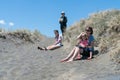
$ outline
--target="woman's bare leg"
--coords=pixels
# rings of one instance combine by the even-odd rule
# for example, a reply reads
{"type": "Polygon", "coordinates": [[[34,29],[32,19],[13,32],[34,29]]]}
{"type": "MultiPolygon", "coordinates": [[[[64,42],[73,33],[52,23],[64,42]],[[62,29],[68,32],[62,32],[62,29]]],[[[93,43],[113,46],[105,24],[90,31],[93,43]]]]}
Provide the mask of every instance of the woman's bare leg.
{"type": "Polygon", "coordinates": [[[73,55],[76,48],[77,47],[74,47],[67,57],[61,60],[61,62],[63,62],[69,60],[69,57],[70,59],[73,55]]]}
{"type": "Polygon", "coordinates": [[[61,46],[54,45],[52,45],[45,48],[48,50],[52,50],[60,47],[61,46]]]}
{"type": "Polygon", "coordinates": [[[38,45],[38,49],[43,50],[51,50],[61,47],[57,45],[50,45],[52,46],[44,47],[39,47],[38,45]]]}
{"type": "Polygon", "coordinates": [[[84,50],[80,49],[76,57],[75,56],[75,60],[80,60],[82,57],[81,52],[84,50]]]}
{"type": "Polygon", "coordinates": [[[54,45],[52,45],[45,48],[49,50],[54,48],[54,45]]]}
{"type": "Polygon", "coordinates": [[[80,50],[77,46],[73,55],[68,61],[68,62],[73,61],[80,51],[80,50]]]}
{"type": "Polygon", "coordinates": [[[88,60],[92,59],[92,52],[90,52],[90,56],[87,58],[88,60]]]}

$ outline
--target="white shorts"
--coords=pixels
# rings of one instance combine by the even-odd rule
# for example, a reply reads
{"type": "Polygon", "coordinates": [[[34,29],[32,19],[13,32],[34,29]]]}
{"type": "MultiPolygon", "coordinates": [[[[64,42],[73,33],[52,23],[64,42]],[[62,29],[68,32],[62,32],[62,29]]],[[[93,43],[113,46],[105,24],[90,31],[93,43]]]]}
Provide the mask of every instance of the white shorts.
{"type": "Polygon", "coordinates": [[[60,43],[59,43],[57,44],[56,45],[56,46],[60,46],[60,47],[64,45],[60,43]]]}

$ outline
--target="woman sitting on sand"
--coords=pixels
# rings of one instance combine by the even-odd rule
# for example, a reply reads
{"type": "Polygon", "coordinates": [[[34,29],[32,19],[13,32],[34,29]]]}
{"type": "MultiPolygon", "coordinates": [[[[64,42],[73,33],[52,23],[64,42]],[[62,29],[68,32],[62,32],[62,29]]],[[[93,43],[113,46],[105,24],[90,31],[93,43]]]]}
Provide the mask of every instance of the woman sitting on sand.
{"type": "Polygon", "coordinates": [[[82,53],[84,54],[82,55],[89,53],[89,57],[87,58],[88,60],[92,58],[92,56],[94,49],[94,38],[92,34],[93,34],[93,30],[92,27],[88,27],[85,29],[86,33],[81,33],[78,37],[79,41],[79,45],[75,46],[67,57],[61,60],[61,62],[63,62],[68,61],[66,62],[74,61],[76,59],[81,59],[81,53],[82,53]],[[83,53],[84,51],[86,53],[83,53]],[[88,37],[85,37],[86,36],[88,37]]]}
{"type": "Polygon", "coordinates": [[[85,30],[88,37],[88,45],[86,53],[87,54],[89,55],[90,56],[86,59],[90,60],[92,58],[94,50],[94,36],[92,35],[93,33],[93,28],[91,27],[87,27],[85,30]],[[89,53],[90,54],[88,54],[88,53],[89,53]]]}
{"type": "MultiPolygon", "coordinates": [[[[76,56],[79,56],[79,60],[81,57],[80,53],[82,53],[83,51],[86,50],[87,47],[88,46],[88,38],[87,38],[87,34],[85,32],[82,32],[77,38],[78,39],[77,45],[73,49],[70,53],[65,59],[61,60],[62,62],[66,61],[69,62],[72,61],[76,59],[76,56]]],[[[78,58],[78,57],[77,58],[78,58]]]]}
{"type": "Polygon", "coordinates": [[[62,43],[62,36],[60,36],[58,30],[54,30],[55,38],[55,43],[54,44],[47,47],[39,47],[38,45],[38,49],[43,50],[52,50],[60,47],[63,46],[62,43]]]}

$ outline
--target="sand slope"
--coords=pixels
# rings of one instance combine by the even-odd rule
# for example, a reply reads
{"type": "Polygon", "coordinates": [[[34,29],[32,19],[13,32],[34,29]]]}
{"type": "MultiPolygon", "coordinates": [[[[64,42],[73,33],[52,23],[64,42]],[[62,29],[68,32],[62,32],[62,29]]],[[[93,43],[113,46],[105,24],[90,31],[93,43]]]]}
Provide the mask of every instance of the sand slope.
{"type": "Polygon", "coordinates": [[[65,57],[68,53],[67,54],[65,50],[64,52],[64,46],[61,48],[57,49],[53,51],[43,51],[37,50],[37,46],[39,45],[43,46],[44,45],[48,45],[53,42],[51,41],[54,39],[45,39],[35,43],[35,44],[27,42],[23,42],[22,40],[16,39],[1,39],[0,37],[0,80],[120,80],[120,71],[114,70],[114,68],[116,64],[110,61],[109,59],[109,55],[107,54],[99,55],[101,56],[97,57],[90,61],[86,60],[81,60],[68,63],[61,63],[60,60],[65,57]]]}

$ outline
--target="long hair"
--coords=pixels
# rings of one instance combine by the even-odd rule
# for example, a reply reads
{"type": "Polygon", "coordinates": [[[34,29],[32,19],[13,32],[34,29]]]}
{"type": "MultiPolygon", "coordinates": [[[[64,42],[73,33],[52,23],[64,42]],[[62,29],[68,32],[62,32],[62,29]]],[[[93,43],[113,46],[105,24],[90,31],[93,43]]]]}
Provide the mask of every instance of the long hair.
{"type": "MultiPolygon", "coordinates": [[[[54,30],[54,34],[58,33],[57,34],[59,35],[59,31],[58,30],[54,30]]],[[[57,38],[56,34],[55,37],[56,38],[57,38]]]]}
{"type": "Polygon", "coordinates": [[[85,30],[88,31],[90,31],[90,34],[93,34],[93,28],[89,26],[87,26],[85,30]]]}

